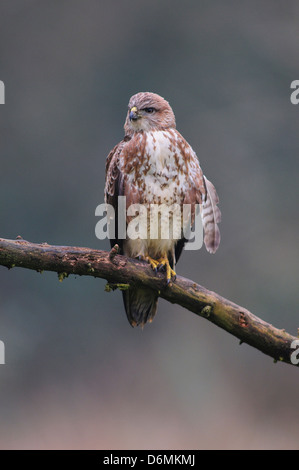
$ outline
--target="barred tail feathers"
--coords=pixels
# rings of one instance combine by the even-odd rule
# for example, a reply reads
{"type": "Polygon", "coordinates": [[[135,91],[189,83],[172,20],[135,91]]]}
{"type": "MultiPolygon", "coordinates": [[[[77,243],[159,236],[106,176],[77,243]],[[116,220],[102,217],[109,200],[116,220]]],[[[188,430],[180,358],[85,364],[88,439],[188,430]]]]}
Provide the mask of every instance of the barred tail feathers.
{"type": "Polygon", "coordinates": [[[201,213],[203,223],[204,233],[204,241],[207,251],[211,253],[215,253],[219,247],[220,241],[220,232],[219,228],[217,224],[221,222],[221,214],[220,210],[217,205],[219,200],[216,190],[213,184],[204,176],[207,193],[206,201],[202,204],[201,213]]]}

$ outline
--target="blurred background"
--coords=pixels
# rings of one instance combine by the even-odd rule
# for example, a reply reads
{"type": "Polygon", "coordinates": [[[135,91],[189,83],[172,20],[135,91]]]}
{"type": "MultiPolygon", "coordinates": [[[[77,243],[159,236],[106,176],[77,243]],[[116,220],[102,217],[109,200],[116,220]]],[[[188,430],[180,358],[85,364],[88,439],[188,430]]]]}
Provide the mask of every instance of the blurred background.
{"type": "MultiPolygon", "coordinates": [[[[16,0],[0,4],[0,78],[5,84],[6,105],[0,106],[1,149],[0,196],[0,237],[13,239],[19,235],[30,241],[108,249],[108,243],[95,239],[95,207],[103,201],[105,158],[112,147],[122,139],[128,99],[138,91],[153,91],[167,98],[176,114],[178,128],[195,150],[207,177],[214,183],[220,196],[222,243],[214,257],[204,250],[185,252],[178,265],[178,273],[193,280],[252,311],[261,318],[296,335],[298,324],[298,234],[299,106],[290,104],[291,82],[299,78],[298,47],[299,7],[297,0],[260,1],[207,1],[65,0],[16,0]]],[[[55,273],[39,274],[28,270],[0,268],[0,338],[6,346],[6,365],[0,366],[0,448],[11,449],[299,449],[298,369],[274,361],[190,312],[161,300],[155,321],[142,330],[129,327],[119,292],[104,293],[105,280],[71,277],[60,283],[55,273]]]]}

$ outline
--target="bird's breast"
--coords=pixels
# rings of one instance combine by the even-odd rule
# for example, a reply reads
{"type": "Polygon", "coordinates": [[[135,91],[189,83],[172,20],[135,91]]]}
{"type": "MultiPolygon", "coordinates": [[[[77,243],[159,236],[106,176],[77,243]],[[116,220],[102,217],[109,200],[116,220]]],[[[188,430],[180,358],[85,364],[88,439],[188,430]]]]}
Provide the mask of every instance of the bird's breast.
{"type": "Polygon", "coordinates": [[[183,194],[183,190],[184,182],[186,177],[183,158],[179,151],[177,144],[177,136],[175,131],[169,130],[162,131],[147,132],[145,148],[146,164],[143,169],[144,186],[149,200],[159,204],[163,203],[170,204],[180,201],[183,194]]]}
{"type": "Polygon", "coordinates": [[[128,189],[130,192],[130,187],[135,187],[140,193],[140,199],[150,203],[165,204],[181,203],[189,180],[188,175],[188,166],[186,160],[186,148],[182,148],[182,139],[175,129],[166,129],[168,130],[150,131],[137,134],[128,144],[123,161],[125,166],[122,170],[125,175],[128,189]]]}
{"type": "Polygon", "coordinates": [[[175,177],[177,173],[183,166],[183,159],[179,152],[178,154],[177,139],[176,132],[170,130],[160,131],[148,132],[146,136],[145,152],[149,165],[149,172],[156,175],[158,178],[167,176],[170,177],[175,177]]]}

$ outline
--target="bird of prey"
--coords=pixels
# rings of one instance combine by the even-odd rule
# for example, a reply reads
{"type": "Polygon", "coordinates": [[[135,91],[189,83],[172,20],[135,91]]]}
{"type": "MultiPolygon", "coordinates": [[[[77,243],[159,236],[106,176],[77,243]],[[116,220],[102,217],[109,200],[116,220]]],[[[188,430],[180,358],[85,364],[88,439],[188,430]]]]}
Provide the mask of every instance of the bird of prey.
{"type": "MultiPolygon", "coordinates": [[[[120,248],[120,253],[132,258],[144,259],[155,269],[165,269],[168,282],[175,276],[175,266],[180,256],[186,240],[182,231],[175,233],[175,229],[168,238],[162,238],[160,229],[157,237],[152,238],[149,229],[144,237],[122,239],[118,237],[117,226],[117,215],[119,196],[126,196],[126,208],[133,204],[144,205],[147,209],[154,204],[169,206],[174,205],[182,207],[188,203],[191,208],[191,224],[194,220],[195,206],[199,207],[204,231],[204,242],[207,250],[214,254],[220,244],[220,234],[218,226],[221,216],[218,206],[218,197],[214,186],[203,174],[197,156],[189,144],[177,130],[174,113],[168,102],[157,94],[149,92],[140,92],[130,98],[124,127],[125,135],[122,141],[115,146],[107,157],[106,166],[105,201],[115,209],[116,237],[110,241],[112,247],[116,242],[120,248]]],[[[147,287],[139,287],[123,291],[123,299],[128,320],[132,326],[141,326],[152,321],[157,309],[158,294],[147,287]]],[[[126,225],[132,219],[127,214],[126,225]]],[[[147,220],[152,220],[149,215],[147,220]]]]}

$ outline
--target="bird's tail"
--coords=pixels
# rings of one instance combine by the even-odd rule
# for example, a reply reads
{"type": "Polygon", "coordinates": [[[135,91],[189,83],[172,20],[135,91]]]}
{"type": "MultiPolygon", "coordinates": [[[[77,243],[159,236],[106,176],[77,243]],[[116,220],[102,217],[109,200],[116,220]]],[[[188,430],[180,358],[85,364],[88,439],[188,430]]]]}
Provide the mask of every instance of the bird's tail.
{"type": "Polygon", "coordinates": [[[207,251],[211,253],[215,253],[219,246],[220,242],[220,233],[219,228],[217,224],[221,222],[221,214],[220,210],[217,206],[219,199],[215,188],[213,184],[205,177],[205,181],[207,193],[206,201],[202,205],[202,210],[201,214],[203,223],[204,231],[204,241],[207,251]]]}
{"type": "Polygon", "coordinates": [[[123,299],[126,312],[128,320],[132,327],[139,326],[143,327],[147,322],[151,322],[156,314],[158,298],[157,294],[153,290],[146,288],[140,288],[136,289],[130,289],[123,292],[123,299]]]}

